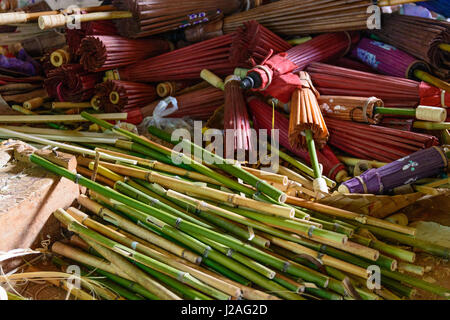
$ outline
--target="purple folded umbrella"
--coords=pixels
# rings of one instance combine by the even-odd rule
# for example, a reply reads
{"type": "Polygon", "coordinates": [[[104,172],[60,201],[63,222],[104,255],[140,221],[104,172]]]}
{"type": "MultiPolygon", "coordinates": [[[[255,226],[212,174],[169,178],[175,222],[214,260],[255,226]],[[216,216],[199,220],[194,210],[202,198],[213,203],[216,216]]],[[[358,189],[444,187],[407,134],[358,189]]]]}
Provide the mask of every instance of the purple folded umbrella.
{"type": "Polygon", "coordinates": [[[345,182],[339,187],[339,191],[343,193],[376,194],[383,194],[399,186],[411,184],[420,179],[435,176],[443,172],[443,169],[447,167],[448,163],[447,157],[441,148],[437,147],[432,147],[427,149],[421,150],[393,162],[380,168],[368,170],[360,176],[356,177],[345,182]]]}
{"type": "Polygon", "coordinates": [[[408,54],[390,45],[374,40],[367,38],[362,38],[358,44],[353,50],[351,55],[352,57],[361,61],[381,73],[386,75],[400,77],[402,78],[415,79],[414,75],[414,71],[418,69],[429,72],[429,67],[424,62],[420,61],[408,54]]]}
{"type": "Polygon", "coordinates": [[[31,62],[27,61],[24,61],[17,58],[12,57],[12,58],[5,57],[4,55],[0,55],[0,68],[4,68],[5,69],[22,73],[31,76],[33,76],[37,74],[35,66],[31,62]]]}

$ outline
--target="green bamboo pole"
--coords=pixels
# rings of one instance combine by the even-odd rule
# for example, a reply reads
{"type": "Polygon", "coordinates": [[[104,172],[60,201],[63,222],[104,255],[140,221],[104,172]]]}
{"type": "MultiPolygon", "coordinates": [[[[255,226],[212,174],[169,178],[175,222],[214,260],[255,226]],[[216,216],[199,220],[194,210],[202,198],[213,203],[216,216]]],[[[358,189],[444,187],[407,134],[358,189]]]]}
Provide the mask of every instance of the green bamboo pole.
{"type": "MultiPolygon", "coordinates": [[[[268,150],[278,153],[279,157],[283,160],[287,162],[294,167],[304,173],[311,177],[314,177],[314,169],[313,169],[302,163],[297,160],[291,156],[278,149],[279,150],[273,150],[273,149],[270,144],[267,144],[268,150]]],[[[326,177],[322,177],[324,178],[326,182],[328,187],[333,188],[337,186],[336,182],[326,177]]]]}
{"type": "MultiPolygon", "coordinates": [[[[117,294],[121,297],[125,298],[128,300],[144,300],[144,298],[136,295],[136,294],[123,287],[111,280],[106,276],[102,277],[98,277],[97,274],[101,274],[96,270],[92,269],[88,271],[90,272],[86,272],[82,270],[81,275],[86,277],[87,276],[94,276],[96,281],[100,282],[102,284],[108,289],[117,294]]],[[[56,265],[64,270],[71,264],[58,257],[54,256],[52,258],[52,263],[56,265]]]]}
{"type": "MultiPolygon", "coordinates": [[[[132,234],[137,237],[146,241],[175,255],[195,264],[200,264],[201,260],[201,257],[186,249],[162,237],[157,233],[148,229],[147,226],[142,226],[127,219],[106,207],[88,199],[85,195],[80,195],[77,200],[80,204],[101,217],[106,221],[132,234]]],[[[128,216],[133,216],[132,212],[136,210],[120,204],[114,204],[113,207],[117,210],[122,212],[128,216]]],[[[96,194],[91,195],[98,201],[107,200],[96,194]]],[[[134,214],[135,217],[138,214],[134,214]]]]}
{"type": "MultiPolygon", "coordinates": [[[[82,111],[81,116],[86,119],[102,127],[113,131],[129,138],[134,142],[141,144],[141,145],[171,157],[175,156],[179,158],[182,163],[186,163],[195,170],[211,178],[212,178],[225,185],[240,192],[244,192],[246,194],[251,195],[255,192],[249,188],[244,186],[233,180],[218,173],[206,166],[188,157],[182,153],[176,153],[169,149],[152,142],[123,129],[115,127],[115,126],[92,115],[82,111]]],[[[281,192],[270,186],[271,189],[275,189],[278,193],[281,192]]],[[[252,175],[248,174],[259,181],[261,181],[252,175]]],[[[247,174],[244,170],[240,169],[242,171],[247,174]]]]}
{"type": "Polygon", "coordinates": [[[273,279],[273,281],[284,287],[290,291],[294,293],[300,294],[305,292],[305,287],[304,285],[293,280],[287,277],[277,273],[273,279]]]}
{"type": "Polygon", "coordinates": [[[294,209],[295,218],[305,220],[305,224],[310,218],[310,215],[304,211],[297,207],[289,205],[285,203],[280,203],[268,197],[263,194],[257,194],[253,196],[253,199],[256,200],[263,202],[271,203],[272,204],[279,205],[283,206],[287,208],[294,209]]]}
{"type": "MultiPolygon", "coordinates": [[[[194,156],[199,151],[203,155],[207,155],[210,159],[214,159],[214,166],[242,180],[246,183],[256,188],[256,190],[265,194],[276,201],[283,203],[286,201],[286,195],[281,191],[272,186],[263,180],[256,177],[243,169],[234,163],[230,164],[220,156],[210,152],[186,139],[181,140],[185,143],[194,151],[194,156]]],[[[151,126],[148,129],[150,133],[168,142],[177,144],[181,142],[181,141],[172,140],[170,135],[155,127],[151,126]]]]}
{"type": "MultiPolygon", "coordinates": [[[[154,269],[159,272],[163,273],[180,282],[185,283],[220,300],[228,300],[230,296],[203,283],[188,273],[175,268],[168,265],[121,244],[120,243],[100,234],[96,231],[84,228],[79,222],[74,221],[69,224],[68,229],[77,233],[82,237],[86,237],[102,245],[107,247],[111,250],[136,262],[139,262],[154,269]]],[[[110,235],[115,231],[108,231],[108,228],[98,223],[96,229],[101,229],[102,233],[110,235]]],[[[90,221],[86,218],[81,217],[82,224],[86,224],[90,221]]],[[[131,247],[140,245],[130,240],[129,242],[131,247]]],[[[88,225],[92,228],[92,223],[88,225]]]]}
{"type": "Polygon", "coordinates": [[[115,208],[125,212],[136,219],[141,223],[140,225],[159,229],[163,233],[170,238],[175,240],[183,244],[187,247],[203,255],[203,263],[208,266],[216,270],[221,270],[218,272],[233,277],[232,279],[247,286],[249,284],[243,279],[247,279],[261,287],[285,299],[302,300],[301,296],[293,295],[284,292],[282,287],[263,277],[257,273],[239,263],[232,260],[185,233],[167,224],[140,211],[122,205],[115,208]]]}
{"type": "Polygon", "coordinates": [[[147,299],[152,300],[157,300],[158,298],[157,297],[135,282],[129,280],[110,273],[100,269],[95,269],[96,272],[106,277],[112,281],[129,290],[134,292],[147,299]]]}
{"type": "Polygon", "coordinates": [[[425,272],[425,268],[421,266],[407,263],[399,263],[399,265],[398,270],[401,272],[406,272],[414,274],[418,276],[423,276],[425,272]]]}
{"type": "Polygon", "coordinates": [[[210,245],[213,248],[219,252],[239,262],[253,270],[269,279],[273,279],[277,273],[275,271],[239,253],[228,247],[202,236],[197,236],[198,239],[206,244],[210,245]]]}
{"type": "Polygon", "coordinates": [[[191,212],[203,219],[228,232],[257,245],[260,247],[265,248],[270,245],[270,241],[258,235],[250,234],[249,230],[242,228],[236,224],[231,222],[227,219],[221,218],[218,216],[210,214],[196,208],[196,206],[190,204],[182,201],[175,198],[171,198],[167,196],[167,191],[160,186],[155,186],[145,181],[136,179],[135,181],[145,187],[153,190],[158,193],[159,196],[165,197],[175,205],[182,207],[188,212],[191,212]]]}
{"type": "Polygon", "coordinates": [[[413,263],[415,260],[416,254],[413,252],[387,244],[378,240],[370,239],[363,237],[359,235],[354,235],[351,239],[358,243],[378,250],[389,255],[397,258],[407,262],[413,263]]]}
{"type": "MultiPolygon", "coordinates": [[[[347,242],[348,237],[346,235],[326,230],[321,229],[311,225],[304,224],[298,221],[275,217],[239,208],[235,208],[228,206],[219,204],[217,207],[224,210],[233,212],[248,219],[240,219],[240,223],[248,225],[252,222],[252,227],[256,228],[262,231],[266,231],[271,230],[272,227],[299,234],[303,237],[311,239],[318,242],[322,242],[326,239],[328,243],[334,243],[339,244],[347,242]],[[254,221],[247,220],[250,219],[254,221]]],[[[218,210],[216,214],[220,214],[218,210]]]]}
{"type": "Polygon", "coordinates": [[[237,273],[232,271],[231,270],[226,268],[222,265],[210,259],[203,259],[203,264],[209,268],[209,269],[230,279],[240,284],[245,286],[249,286],[251,285],[251,281],[243,277],[237,273]]]}
{"type": "Polygon", "coordinates": [[[384,277],[383,276],[381,281],[383,286],[385,286],[399,295],[399,296],[404,297],[411,299],[412,298],[417,294],[417,290],[408,286],[402,285],[400,282],[384,277]]]}
{"type": "MultiPolygon", "coordinates": [[[[130,155],[138,156],[143,155],[148,158],[172,165],[189,170],[189,169],[194,170],[190,166],[183,163],[179,164],[173,163],[171,157],[166,154],[156,151],[158,150],[151,149],[138,143],[132,141],[118,140],[115,145],[118,148],[115,150],[108,148],[113,151],[120,150],[128,150],[130,155]]],[[[102,146],[103,148],[108,149],[107,147],[102,146]]]]}
{"type": "Polygon", "coordinates": [[[159,279],[162,283],[166,285],[176,292],[180,294],[184,299],[191,300],[211,300],[213,299],[197,290],[193,289],[188,286],[173,279],[166,275],[135,261],[136,265],[144,271],[155,278],[159,279]]]}
{"type": "MultiPolygon", "coordinates": [[[[418,248],[428,253],[442,257],[446,259],[450,259],[450,249],[445,247],[422,241],[419,240],[414,237],[387,230],[377,227],[365,225],[360,225],[360,227],[367,229],[376,235],[389,240],[398,242],[414,247],[418,248]]],[[[410,261],[406,260],[404,261],[410,262],[414,262],[414,260],[410,261]]]]}
{"type": "Polygon", "coordinates": [[[450,122],[446,122],[438,123],[434,122],[418,121],[414,121],[413,126],[413,127],[417,129],[434,130],[446,130],[450,129],[450,122]]]}
{"type": "Polygon", "coordinates": [[[337,294],[336,293],[329,290],[326,290],[318,288],[306,288],[305,291],[306,294],[309,294],[315,297],[317,297],[328,300],[342,300],[344,299],[341,295],[337,294]]]}

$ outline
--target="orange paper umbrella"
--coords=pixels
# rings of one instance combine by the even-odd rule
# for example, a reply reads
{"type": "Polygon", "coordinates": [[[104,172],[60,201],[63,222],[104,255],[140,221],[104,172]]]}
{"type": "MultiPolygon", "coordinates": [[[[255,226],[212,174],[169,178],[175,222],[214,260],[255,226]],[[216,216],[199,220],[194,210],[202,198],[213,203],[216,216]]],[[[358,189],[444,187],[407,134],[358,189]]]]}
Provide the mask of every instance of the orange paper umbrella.
{"type": "Polygon", "coordinates": [[[327,194],[328,190],[325,179],[323,179],[315,147],[315,141],[321,148],[325,145],[329,137],[329,133],[320,109],[318,101],[319,93],[314,87],[308,73],[301,71],[300,78],[302,85],[302,89],[296,89],[293,94],[291,100],[291,108],[289,128],[289,142],[293,148],[308,149],[311,159],[311,163],[314,170],[315,179],[314,182],[314,188],[318,197],[323,192],[327,194]]]}

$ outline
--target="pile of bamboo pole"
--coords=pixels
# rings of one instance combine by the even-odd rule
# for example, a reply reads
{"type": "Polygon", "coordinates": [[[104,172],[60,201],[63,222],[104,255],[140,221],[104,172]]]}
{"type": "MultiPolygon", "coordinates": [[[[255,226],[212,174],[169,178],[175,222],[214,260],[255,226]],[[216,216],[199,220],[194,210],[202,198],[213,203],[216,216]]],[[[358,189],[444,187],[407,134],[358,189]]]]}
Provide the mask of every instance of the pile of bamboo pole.
{"type": "MultiPolygon", "coordinates": [[[[415,229],[285,194],[293,185],[302,190],[310,188],[309,180],[290,170],[281,170],[277,173],[271,173],[226,162],[218,162],[209,167],[180,153],[176,158],[182,162],[176,162],[171,149],[83,112],[82,117],[122,137],[112,145],[89,143],[86,150],[73,149],[68,151],[77,154],[77,173],[60,166],[50,158],[45,159],[36,153],[28,157],[31,162],[86,187],[89,191],[77,199],[82,209],[57,210],[54,215],[73,235],[69,242],[56,242],[51,249],[55,256],[53,260],[60,267],[76,263],[86,272],[94,271],[109,283],[119,297],[127,299],[216,299],[225,300],[242,298],[251,300],[274,299],[304,300],[309,299],[360,299],[369,300],[411,298],[419,287],[445,298],[450,298],[449,290],[397,271],[399,265],[409,270],[416,270],[414,247],[444,257],[449,254],[444,248],[415,241],[415,229]],[[375,264],[382,269],[382,288],[371,290],[364,285],[369,275],[367,268],[375,264]],[[386,243],[385,238],[392,243],[401,243],[403,247],[386,243]],[[368,229],[376,238],[367,235],[368,229]]],[[[172,144],[178,143],[157,128],[150,127],[149,131],[155,136],[172,144]]],[[[31,134],[4,129],[0,129],[11,136],[41,141],[31,134]]],[[[220,161],[219,156],[185,140],[196,151],[220,161]]]]}

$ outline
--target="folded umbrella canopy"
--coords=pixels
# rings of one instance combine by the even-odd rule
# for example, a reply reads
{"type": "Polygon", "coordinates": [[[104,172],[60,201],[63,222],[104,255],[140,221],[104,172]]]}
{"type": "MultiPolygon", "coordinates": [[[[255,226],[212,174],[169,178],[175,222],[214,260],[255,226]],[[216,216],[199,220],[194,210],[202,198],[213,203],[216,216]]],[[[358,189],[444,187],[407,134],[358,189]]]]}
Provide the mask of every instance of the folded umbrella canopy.
{"type": "Polygon", "coordinates": [[[438,139],[431,135],[405,131],[374,125],[363,124],[347,121],[343,121],[325,117],[326,124],[330,132],[329,144],[355,157],[363,159],[371,159],[384,162],[390,162],[406,156],[416,151],[439,144],[438,139]]]}
{"type": "Polygon", "coordinates": [[[117,36],[92,35],[94,36],[86,36],[81,42],[78,52],[80,56],[80,62],[86,70],[94,72],[102,71],[121,67],[135,63],[143,59],[158,55],[167,52],[171,50],[171,43],[165,40],[152,39],[135,40],[117,36]]]}
{"type": "Polygon", "coordinates": [[[126,112],[131,109],[143,107],[156,100],[157,96],[155,87],[147,84],[126,81],[114,80],[108,80],[97,85],[93,104],[96,105],[107,113],[120,112],[126,112]]]}
{"type": "Polygon", "coordinates": [[[44,86],[48,92],[48,96],[59,101],[80,102],[90,100],[94,93],[96,84],[101,81],[102,77],[101,73],[86,72],[80,64],[67,64],[55,69],[50,70],[44,82],[44,86]]]}
{"type": "Polygon", "coordinates": [[[351,47],[359,38],[358,33],[350,33],[342,32],[340,33],[332,33],[320,35],[302,44],[296,46],[284,52],[273,56],[266,60],[260,65],[256,66],[248,72],[242,84],[245,89],[251,89],[261,91],[266,95],[269,95],[285,103],[289,101],[294,90],[301,85],[297,76],[291,73],[303,70],[306,66],[312,62],[325,61],[338,58],[344,55],[349,51],[351,47]]]}
{"type": "Polygon", "coordinates": [[[81,29],[75,28],[71,28],[73,29],[66,28],[66,34],[67,44],[69,48],[72,55],[76,55],[80,46],[82,39],[90,35],[101,35],[105,36],[110,35],[118,35],[117,29],[112,21],[106,21],[101,21],[81,22],[81,29]]]}
{"type": "MultiPolygon", "coordinates": [[[[247,99],[248,105],[252,115],[254,128],[258,130],[263,129],[270,131],[274,128],[279,130],[280,145],[282,146],[307,163],[310,164],[310,157],[308,152],[304,150],[296,148],[293,148],[289,142],[288,129],[289,131],[289,118],[278,111],[274,111],[272,107],[255,97],[251,97],[247,99]],[[272,127],[272,118],[274,114],[274,127],[272,127]]],[[[342,181],[342,179],[348,175],[345,167],[337,158],[328,146],[324,146],[321,150],[317,150],[318,161],[323,167],[323,174],[329,178],[338,181],[342,181]]]]}
{"type": "Polygon", "coordinates": [[[134,38],[148,36],[191,26],[213,20],[223,14],[229,14],[239,10],[243,5],[243,1],[239,0],[192,0],[188,1],[168,0],[114,0],[112,4],[120,10],[128,11],[132,12],[133,17],[128,19],[122,19],[116,25],[121,35],[134,38]]]}
{"type": "Polygon", "coordinates": [[[379,41],[363,38],[354,48],[351,55],[363,62],[379,72],[387,75],[406,78],[416,80],[416,79],[421,80],[447,91],[450,91],[450,84],[430,74],[431,70],[428,64],[422,61],[395,47],[379,41]]]}
{"type": "Polygon", "coordinates": [[[380,168],[368,170],[360,176],[349,180],[345,182],[339,187],[339,191],[345,193],[383,194],[399,186],[411,184],[420,179],[436,176],[444,171],[448,164],[448,160],[442,149],[437,147],[431,147],[431,148],[420,150],[405,157],[380,168]]]}
{"type": "Polygon", "coordinates": [[[321,63],[312,63],[308,66],[307,70],[311,77],[315,86],[322,95],[336,95],[360,97],[376,97],[382,100],[386,107],[417,107],[419,104],[433,106],[445,106],[450,105],[450,93],[444,91],[425,83],[407,79],[376,74],[344,68],[321,63]]]}
{"type": "Polygon", "coordinates": [[[448,80],[450,77],[449,54],[448,44],[450,43],[450,22],[396,14],[383,15],[383,28],[379,30],[374,30],[374,35],[382,41],[392,45],[401,50],[415,57],[428,63],[432,68],[435,73],[448,80]]]}

